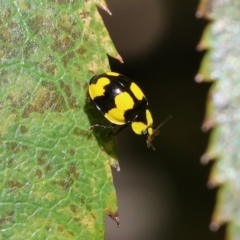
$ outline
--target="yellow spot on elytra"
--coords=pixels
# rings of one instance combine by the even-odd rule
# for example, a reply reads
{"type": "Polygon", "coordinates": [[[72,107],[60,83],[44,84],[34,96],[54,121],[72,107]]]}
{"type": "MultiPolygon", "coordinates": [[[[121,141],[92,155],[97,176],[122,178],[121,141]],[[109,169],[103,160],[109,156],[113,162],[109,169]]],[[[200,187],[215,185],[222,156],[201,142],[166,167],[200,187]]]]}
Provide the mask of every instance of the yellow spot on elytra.
{"type": "Polygon", "coordinates": [[[133,92],[135,96],[138,100],[142,100],[144,96],[144,95],[140,88],[133,82],[132,81],[130,88],[132,92],[133,92]]]}
{"type": "Polygon", "coordinates": [[[143,131],[147,129],[147,125],[142,122],[132,122],[131,125],[132,129],[136,134],[141,135],[143,131]]]}
{"type": "Polygon", "coordinates": [[[126,92],[124,92],[120,94],[115,97],[115,103],[117,108],[122,110],[125,111],[133,108],[134,104],[134,102],[130,95],[126,92]]]}
{"type": "Polygon", "coordinates": [[[153,124],[153,121],[152,116],[149,110],[147,109],[146,108],[146,113],[147,125],[149,126],[153,124]]]}
{"type": "Polygon", "coordinates": [[[115,102],[116,108],[114,108],[109,111],[105,115],[106,118],[111,122],[118,125],[122,125],[126,123],[125,119],[124,114],[127,110],[132,109],[134,105],[134,102],[130,95],[126,92],[123,92],[115,97],[115,102]]]}
{"type": "Polygon", "coordinates": [[[93,99],[99,96],[103,96],[105,91],[104,87],[110,83],[110,80],[109,79],[105,77],[101,77],[100,80],[99,78],[96,84],[90,84],[89,87],[89,94],[91,99],[93,99]]]}
{"type": "Polygon", "coordinates": [[[154,128],[150,127],[146,130],[148,130],[148,135],[151,135],[149,136],[153,135],[153,129],[154,128]]]}
{"type": "Polygon", "coordinates": [[[152,126],[153,122],[152,116],[149,110],[147,108],[145,114],[146,114],[147,124],[143,123],[144,122],[139,122],[133,121],[131,124],[132,129],[136,134],[140,135],[145,131],[147,130],[147,134],[150,135],[154,134],[153,133],[153,130],[151,126],[152,126]]]}
{"type": "Polygon", "coordinates": [[[112,76],[119,76],[121,74],[114,72],[106,72],[107,75],[112,76]]]}

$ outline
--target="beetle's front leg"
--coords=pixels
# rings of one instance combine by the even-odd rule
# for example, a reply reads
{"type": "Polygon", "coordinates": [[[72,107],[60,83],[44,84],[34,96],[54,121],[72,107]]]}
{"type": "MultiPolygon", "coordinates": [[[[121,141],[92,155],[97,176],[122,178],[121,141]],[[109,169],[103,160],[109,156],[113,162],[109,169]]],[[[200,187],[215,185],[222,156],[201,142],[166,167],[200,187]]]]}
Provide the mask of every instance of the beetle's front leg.
{"type": "Polygon", "coordinates": [[[109,125],[105,125],[95,124],[91,126],[90,125],[89,130],[93,130],[95,128],[99,128],[97,127],[105,129],[110,129],[107,133],[106,135],[109,136],[113,136],[114,135],[113,130],[113,129],[115,125],[113,124],[109,125]]]}

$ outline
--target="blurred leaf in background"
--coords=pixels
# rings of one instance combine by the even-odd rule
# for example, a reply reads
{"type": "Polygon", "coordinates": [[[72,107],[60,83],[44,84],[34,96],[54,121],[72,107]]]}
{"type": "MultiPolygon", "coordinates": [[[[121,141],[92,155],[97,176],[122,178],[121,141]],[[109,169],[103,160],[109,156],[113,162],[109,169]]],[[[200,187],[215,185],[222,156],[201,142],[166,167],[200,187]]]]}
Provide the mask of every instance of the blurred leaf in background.
{"type": "Polygon", "coordinates": [[[239,71],[240,61],[239,41],[240,27],[240,14],[239,16],[240,5],[240,1],[204,0],[200,2],[197,14],[200,17],[204,16],[212,20],[207,27],[199,45],[199,49],[208,49],[208,53],[205,56],[199,73],[196,79],[198,81],[213,81],[209,94],[206,117],[203,126],[204,131],[214,127],[207,152],[202,156],[202,161],[206,162],[213,159],[217,160],[213,167],[209,182],[210,186],[221,186],[218,195],[215,211],[212,218],[211,229],[216,230],[224,223],[228,223],[226,240],[236,240],[240,239],[240,206],[239,202],[240,196],[239,184],[240,174],[240,161],[239,157],[240,143],[239,139],[240,133],[240,126],[239,122],[240,116],[239,112],[240,104],[240,75],[239,71]]]}

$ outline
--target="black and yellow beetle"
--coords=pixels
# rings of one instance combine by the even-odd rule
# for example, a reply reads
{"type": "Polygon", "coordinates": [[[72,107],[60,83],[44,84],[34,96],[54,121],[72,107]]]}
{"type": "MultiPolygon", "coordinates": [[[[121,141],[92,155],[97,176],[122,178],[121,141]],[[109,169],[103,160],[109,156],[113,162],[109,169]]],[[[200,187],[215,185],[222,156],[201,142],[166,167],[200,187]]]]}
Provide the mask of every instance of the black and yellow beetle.
{"type": "Polygon", "coordinates": [[[131,125],[132,129],[135,133],[139,135],[143,134],[147,136],[147,147],[152,147],[150,148],[155,149],[152,144],[152,140],[159,134],[159,130],[162,125],[172,117],[170,115],[163,123],[159,125],[157,129],[153,130],[153,121],[152,116],[148,108],[148,102],[145,96],[142,91],[138,86],[138,85],[125,76],[115,72],[107,72],[102,74],[96,75],[92,77],[89,83],[88,93],[90,101],[94,102],[96,107],[104,116],[108,120],[113,124],[110,126],[104,126],[97,124],[91,126],[91,130],[95,127],[113,128],[113,126],[118,125],[123,125],[112,135],[116,135],[122,130],[129,125],[131,125]]]}

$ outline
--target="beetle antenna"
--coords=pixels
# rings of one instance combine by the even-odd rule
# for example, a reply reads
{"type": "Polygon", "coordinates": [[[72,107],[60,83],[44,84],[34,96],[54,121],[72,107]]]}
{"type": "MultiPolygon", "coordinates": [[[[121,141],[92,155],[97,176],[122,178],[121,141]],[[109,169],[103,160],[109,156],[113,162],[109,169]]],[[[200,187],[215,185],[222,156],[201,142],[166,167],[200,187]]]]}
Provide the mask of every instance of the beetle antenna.
{"type": "Polygon", "coordinates": [[[164,125],[173,118],[172,117],[171,115],[167,117],[154,131],[154,135],[157,136],[160,132],[160,128],[164,125]]]}
{"type": "Polygon", "coordinates": [[[160,131],[160,128],[164,125],[173,118],[172,117],[171,115],[167,117],[154,131],[153,129],[153,133],[152,135],[148,135],[147,142],[147,147],[149,148],[151,147],[154,151],[155,149],[155,148],[152,144],[152,142],[155,137],[155,136],[159,135],[160,131]]]}

